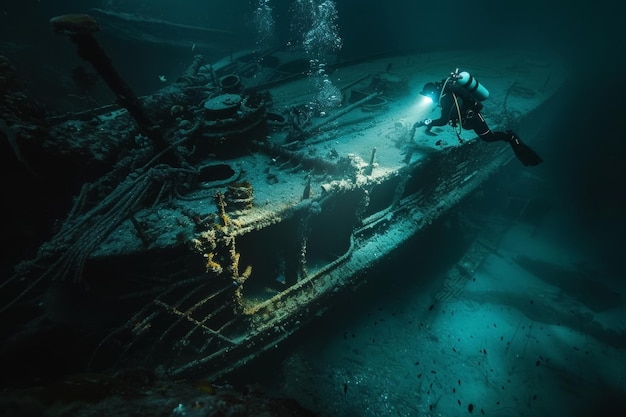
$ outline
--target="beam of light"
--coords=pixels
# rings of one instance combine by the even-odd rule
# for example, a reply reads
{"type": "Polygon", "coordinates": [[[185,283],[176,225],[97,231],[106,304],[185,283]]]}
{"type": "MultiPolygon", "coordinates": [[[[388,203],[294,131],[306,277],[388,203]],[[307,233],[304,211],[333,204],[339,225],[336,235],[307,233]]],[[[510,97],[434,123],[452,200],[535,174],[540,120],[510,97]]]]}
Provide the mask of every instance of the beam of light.
{"type": "Polygon", "coordinates": [[[421,95],[418,95],[411,106],[409,113],[409,118],[415,119],[414,121],[420,120],[424,118],[432,109],[433,100],[429,97],[421,95]]]}

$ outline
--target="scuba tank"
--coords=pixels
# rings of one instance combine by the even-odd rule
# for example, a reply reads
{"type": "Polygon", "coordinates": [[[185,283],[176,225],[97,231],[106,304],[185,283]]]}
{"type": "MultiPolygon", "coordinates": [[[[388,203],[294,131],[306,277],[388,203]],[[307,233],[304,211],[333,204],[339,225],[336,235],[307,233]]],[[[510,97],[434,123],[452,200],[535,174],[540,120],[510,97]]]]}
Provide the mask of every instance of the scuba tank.
{"type": "Polygon", "coordinates": [[[457,85],[461,86],[464,88],[478,100],[483,101],[488,98],[489,92],[483,85],[479,83],[477,79],[472,76],[471,74],[466,71],[459,72],[458,69],[452,74],[452,77],[455,81],[457,85]]]}

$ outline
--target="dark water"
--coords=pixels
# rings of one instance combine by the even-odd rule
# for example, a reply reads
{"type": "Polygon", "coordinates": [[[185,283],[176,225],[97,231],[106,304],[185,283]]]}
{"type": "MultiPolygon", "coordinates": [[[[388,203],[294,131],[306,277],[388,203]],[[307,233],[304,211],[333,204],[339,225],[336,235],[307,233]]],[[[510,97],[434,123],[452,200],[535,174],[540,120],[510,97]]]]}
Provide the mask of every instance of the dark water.
{"type": "MultiPolygon", "coordinates": [[[[551,182],[555,205],[572,215],[581,234],[592,240],[602,253],[606,269],[619,280],[626,277],[623,254],[626,243],[626,170],[624,163],[626,156],[626,59],[626,31],[622,28],[626,13],[622,4],[614,1],[589,2],[536,0],[509,2],[490,0],[472,2],[455,0],[426,2],[402,0],[336,0],[338,30],[343,44],[338,54],[342,60],[395,51],[431,51],[500,46],[549,50],[571,63],[564,90],[551,103],[551,121],[541,133],[546,138],[536,149],[546,161],[534,171],[551,182]]],[[[55,15],[85,11],[90,7],[110,8],[196,26],[204,26],[237,32],[233,38],[200,52],[214,61],[238,48],[255,46],[258,34],[254,19],[259,2],[246,0],[70,1],[3,0],[0,6],[0,54],[9,58],[36,98],[50,111],[66,110],[68,105],[63,98],[70,90],[69,72],[76,63],[75,53],[68,42],[51,33],[48,20],[55,15]]],[[[187,66],[192,55],[191,46],[187,49],[162,45],[130,44],[104,37],[103,45],[137,94],[145,94],[160,86],[157,75],[169,73],[173,77],[187,66]]],[[[23,198],[32,200],[31,205],[51,207],[21,211],[31,217],[24,219],[16,208],[11,220],[30,225],[30,235],[34,240],[43,238],[31,229],[36,225],[45,229],[56,215],[55,204],[61,205],[62,197],[42,194],[38,197],[23,193],[23,198]]],[[[302,41],[293,17],[294,1],[274,0],[265,4],[272,6],[275,22],[273,39],[277,44],[302,41]]],[[[19,193],[19,181],[10,170],[10,163],[4,163],[3,189],[19,193]]],[[[345,324],[351,320],[356,310],[343,315],[345,324]]],[[[295,340],[289,347],[307,341],[295,340]]],[[[506,179],[498,186],[506,187],[506,179]]],[[[339,324],[334,331],[342,332],[339,324]]]]}
{"type": "MultiPolygon", "coordinates": [[[[492,0],[469,3],[461,1],[425,2],[403,1],[344,0],[336,2],[338,33],[344,45],[336,52],[342,60],[401,50],[421,51],[498,46],[547,49],[571,62],[566,87],[556,100],[559,108],[545,134],[552,138],[540,151],[548,163],[537,169],[549,173],[559,182],[562,194],[581,215],[581,227],[588,227],[591,234],[607,232],[609,236],[598,236],[609,254],[616,252],[619,245],[613,243],[624,227],[623,211],[626,205],[625,174],[622,166],[625,147],[623,122],[626,117],[626,108],[623,104],[626,91],[624,50],[626,38],[621,19],[625,16],[624,6],[608,1],[595,2],[593,8],[582,2],[550,1],[503,2],[492,0]]],[[[256,9],[262,4],[272,6],[274,44],[302,41],[302,32],[294,16],[295,2],[275,0],[265,3],[254,0],[120,2],[116,1],[4,1],[0,8],[0,53],[8,57],[28,84],[37,99],[51,110],[67,110],[66,95],[76,92],[69,73],[79,63],[71,44],[50,31],[49,18],[60,14],[85,12],[92,7],[120,10],[189,25],[209,27],[236,32],[232,39],[216,43],[215,47],[200,51],[210,60],[217,60],[236,48],[254,47],[259,34],[254,21],[256,9]]],[[[121,42],[116,38],[103,35],[103,46],[137,95],[148,93],[161,86],[157,75],[166,74],[173,79],[187,66],[193,51],[159,44],[121,42]]],[[[100,91],[105,101],[109,92],[100,91]]]]}

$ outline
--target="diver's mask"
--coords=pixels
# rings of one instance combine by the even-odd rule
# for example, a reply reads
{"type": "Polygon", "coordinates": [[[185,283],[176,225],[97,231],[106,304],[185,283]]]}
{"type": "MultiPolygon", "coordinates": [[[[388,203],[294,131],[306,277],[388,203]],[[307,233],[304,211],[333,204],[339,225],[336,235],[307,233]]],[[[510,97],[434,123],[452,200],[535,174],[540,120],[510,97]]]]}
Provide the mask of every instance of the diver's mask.
{"type": "Polygon", "coordinates": [[[442,84],[438,83],[429,82],[424,85],[422,90],[419,94],[431,99],[433,103],[438,104],[440,99],[442,84]]]}

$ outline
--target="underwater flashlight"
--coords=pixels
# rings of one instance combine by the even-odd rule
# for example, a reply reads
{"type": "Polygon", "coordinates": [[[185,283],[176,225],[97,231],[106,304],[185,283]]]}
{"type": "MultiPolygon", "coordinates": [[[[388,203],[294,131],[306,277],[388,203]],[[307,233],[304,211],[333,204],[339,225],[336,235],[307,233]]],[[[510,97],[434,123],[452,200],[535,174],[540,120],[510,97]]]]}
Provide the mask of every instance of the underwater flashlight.
{"type": "Polygon", "coordinates": [[[438,83],[429,82],[424,85],[424,88],[419,93],[425,100],[425,104],[430,104],[436,102],[439,100],[442,88],[442,85],[438,83]]]}

